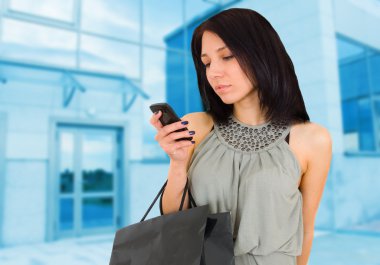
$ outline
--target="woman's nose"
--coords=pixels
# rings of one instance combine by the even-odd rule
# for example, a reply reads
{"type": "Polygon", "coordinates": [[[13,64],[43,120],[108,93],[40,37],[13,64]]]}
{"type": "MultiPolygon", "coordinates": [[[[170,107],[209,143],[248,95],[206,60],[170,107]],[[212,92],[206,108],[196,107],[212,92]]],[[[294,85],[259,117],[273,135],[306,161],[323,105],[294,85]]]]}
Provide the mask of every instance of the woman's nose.
{"type": "Polygon", "coordinates": [[[222,66],[220,62],[211,62],[209,68],[209,74],[211,78],[215,78],[223,76],[224,72],[223,66],[222,66]]]}

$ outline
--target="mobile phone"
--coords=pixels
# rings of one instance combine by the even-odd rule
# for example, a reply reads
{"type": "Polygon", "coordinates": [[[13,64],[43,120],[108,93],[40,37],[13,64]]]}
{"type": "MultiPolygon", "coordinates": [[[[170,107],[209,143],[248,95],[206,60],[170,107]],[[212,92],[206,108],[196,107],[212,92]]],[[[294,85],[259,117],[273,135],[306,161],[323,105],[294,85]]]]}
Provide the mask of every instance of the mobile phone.
{"type": "MultiPolygon", "coordinates": [[[[162,113],[161,117],[159,119],[162,125],[164,126],[181,120],[170,105],[166,103],[157,103],[150,105],[150,108],[153,113],[159,111],[163,112],[162,113]]],[[[181,138],[176,140],[176,141],[187,140],[191,141],[194,137],[187,137],[185,138],[181,138]]],[[[176,132],[184,131],[188,130],[187,128],[183,128],[175,131],[176,132]]]]}

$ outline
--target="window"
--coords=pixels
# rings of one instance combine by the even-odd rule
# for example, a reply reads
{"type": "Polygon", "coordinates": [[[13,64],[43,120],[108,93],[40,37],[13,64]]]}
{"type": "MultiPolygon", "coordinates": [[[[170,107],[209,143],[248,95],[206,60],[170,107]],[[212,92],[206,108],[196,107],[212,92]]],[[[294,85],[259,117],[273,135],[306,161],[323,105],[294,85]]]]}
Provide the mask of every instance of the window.
{"type": "Polygon", "coordinates": [[[82,30],[116,38],[126,40],[137,42],[139,41],[140,31],[140,1],[135,1],[127,0],[122,1],[116,0],[82,0],[82,5],[81,14],[82,22],[81,24],[82,30]]]}
{"type": "Polygon", "coordinates": [[[380,52],[342,37],[338,37],[338,42],[339,72],[342,104],[343,122],[345,144],[346,150],[356,152],[380,152],[380,52]]]}
{"type": "Polygon", "coordinates": [[[74,16],[74,10],[75,0],[36,0],[32,1],[28,0],[10,0],[9,3],[9,10],[30,15],[57,20],[65,22],[73,22],[74,16]]]}
{"type": "Polygon", "coordinates": [[[139,58],[140,52],[140,46],[124,42],[116,41],[90,36],[83,34],[81,37],[81,57],[80,55],[81,68],[89,70],[96,70],[106,72],[125,74],[129,78],[139,78],[139,72],[140,62],[139,58]]]}
{"type": "Polygon", "coordinates": [[[24,22],[13,19],[3,19],[2,30],[2,40],[0,43],[0,56],[7,58],[26,61],[47,63],[73,67],[75,64],[75,54],[77,38],[74,32],[57,28],[24,22]]]}

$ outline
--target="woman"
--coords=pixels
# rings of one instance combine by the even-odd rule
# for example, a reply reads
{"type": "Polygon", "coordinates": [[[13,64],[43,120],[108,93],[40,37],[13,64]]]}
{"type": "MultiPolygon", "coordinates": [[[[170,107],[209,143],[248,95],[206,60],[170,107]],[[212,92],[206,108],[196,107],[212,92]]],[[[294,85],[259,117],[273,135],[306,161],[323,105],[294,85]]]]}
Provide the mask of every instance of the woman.
{"type": "Polygon", "coordinates": [[[231,212],[234,242],[235,261],[237,265],[247,264],[270,265],[306,265],[310,253],[314,231],[314,222],[330,166],[332,143],[328,131],[320,125],[310,122],[299,87],[293,65],[279,37],[268,21],[255,11],[244,9],[228,9],[206,20],[194,32],[191,46],[201,95],[206,112],[186,114],[181,121],[163,127],[159,120],[161,113],[153,114],[151,122],[158,132],[155,138],[170,158],[167,187],[162,199],[163,213],[178,211],[181,196],[188,177],[193,195],[197,205],[209,204],[211,212],[231,212]],[[192,135],[194,141],[174,141],[192,135]],[[181,132],[174,131],[186,127],[190,130],[181,132]]]}

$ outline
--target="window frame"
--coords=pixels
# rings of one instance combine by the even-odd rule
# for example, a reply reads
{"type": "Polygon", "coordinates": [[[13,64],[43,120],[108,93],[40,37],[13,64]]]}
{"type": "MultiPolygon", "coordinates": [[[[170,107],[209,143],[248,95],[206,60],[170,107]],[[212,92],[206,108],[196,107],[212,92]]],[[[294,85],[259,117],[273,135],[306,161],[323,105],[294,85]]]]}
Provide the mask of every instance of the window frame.
{"type": "Polygon", "coordinates": [[[40,23],[48,26],[51,25],[68,28],[72,30],[78,27],[79,17],[80,8],[81,2],[80,0],[72,0],[74,4],[73,7],[73,11],[71,15],[71,21],[67,21],[59,19],[52,18],[41,15],[34,14],[21,11],[12,9],[10,6],[10,2],[13,0],[4,0],[3,12],[3,16],[6,17],[23,20],[30,22],[40,23]]]}
{"type": "MultiPolygon", "coordinates": [[[[336,41],[342,41],[347,42],[350,44],[359,46],[364,49],[364,53],[362,54],[338,60],[338,64],[339,76],[341,66],[346,65],[352,63],[361,59],[365,60],[366,69],[368,80],[369,95],[364,97],[362,96],[357,96],[353,98],[348,99],[344,99],[341,93],[341,105],[343,105],[343,102],[350,100],[358,101],[365,98],[369,100],[370,104],[371,111],[372,117],[373,135],[373,139],[375,146],[375,151],[360,150],[360,145],[357,150],[345,150],[344,153],[349,156],[356,156],[360,155],[369,156],[380,156],[380,121],[376,120],[376,115],[375,102],[380,100],[380,92],[375,93],[373,81],[371,74],[370,61],[370,57],[376,54],[380,54],[380,50],[365,44],[359,42],[340,34],[336,34],[336,41]]],[[[340,88],[340,92],[342,91],[341,82],[339,84],[340,88]]],[[[344,130],[342,135],[345,135],[344,130]]],[[[344,129],[344,122],[343,127],[344,129]]],[[[380,118],[380,112],[379,115],[380,118]]],[[[343,116],[342,119],[343,122],[343,116]]]]}

